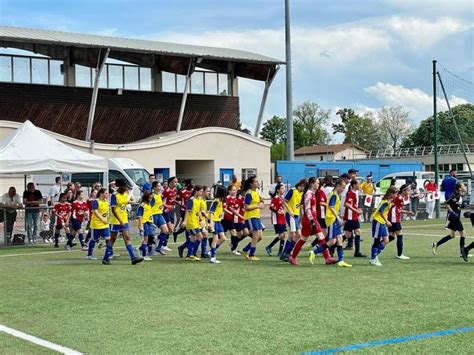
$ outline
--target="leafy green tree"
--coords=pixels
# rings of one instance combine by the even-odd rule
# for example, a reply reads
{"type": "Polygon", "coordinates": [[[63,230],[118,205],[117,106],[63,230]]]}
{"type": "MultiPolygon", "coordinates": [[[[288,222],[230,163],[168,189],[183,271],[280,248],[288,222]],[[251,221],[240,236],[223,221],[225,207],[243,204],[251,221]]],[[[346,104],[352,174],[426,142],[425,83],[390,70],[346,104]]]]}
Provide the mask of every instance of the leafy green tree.
{"type": "Polygon", "coordinates": [[[283,142],[286,138],[286,118],[281,117],[277,116],[273,116],[273,117],[265,122],[262,127],[260,134],[261,138],[270,142],[276,144],[283,142]]]}
{"type": "Polygon", "coordinates": [[[405,110],[400,106],[395,107],[383,107],[378,113],[378,120],[377,124],[381,131],[384,133],[394,152],[398,149],[401,144],[413,130],[413,126],[411,121],[409,118],[409,112],[405,110]]]}
{"type": "Polygon", "coordinates": [[[324,126],[329,121],[330,110],[325,110],[316,103],[310,101],[306,101],[295,108],[293,112],[295,118],[294,123],[294,133],[295,149],[297,149],[307,145],[326,144],[331,140],[329,134],[324,126]]]}
{"type": "Polygon", "coordinates": [[[385,135],[381,130],[376,121],[375,117],[370,113],[363,116],[358,115],[351,108],[344,108],[337,111],[336,115],[338,115],[341,119],[341,123],[332,124],[333,134],[340,133],[344,134],[344,143],[357,145],[368,150],[376,150],[384,147],[383,143],[386,139],[385,135]]]}
{"type": "MultiPolygon", "coordinates": [[[[461,137],[465,144],[474,144],[474,105],[470,104],[463,104],[452,108],[453,115],[456,120],[461,137]]],[[[433,116],[430,117],[422,121],[416,130],[414,130],[403,142],[401,147],[433,146],[434,142],[434,123],[433,116]]],[[[439,135],[439,144],[455,144],[460,143],[451,117],[448,111],[438,113],[439,135]]]]}

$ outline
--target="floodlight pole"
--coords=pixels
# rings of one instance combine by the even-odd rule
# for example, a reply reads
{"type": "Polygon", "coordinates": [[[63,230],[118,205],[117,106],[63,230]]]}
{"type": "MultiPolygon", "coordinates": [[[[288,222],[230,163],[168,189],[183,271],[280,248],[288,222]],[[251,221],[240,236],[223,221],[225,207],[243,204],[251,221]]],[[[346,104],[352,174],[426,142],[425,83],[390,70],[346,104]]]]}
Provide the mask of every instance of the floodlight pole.
{"type": "Polygon", "coordinates": [[[194,58],[191,58],[189,64],[187,73],[186,78],[184,90],[180,108],[178,120],[176,130],[177,133],[180,132],[184,115],[184,112],[188,94],[191,78],[191,76],[194,71],[194,58]]]}
{"type": "Polygon", "coordinates": [[[290,24],[290,15],[289,0],[285,0],[285,38],[286,60],[286,97],[287,119],[287,160],[294,161],[294,146],[293,123],[293,115],[292,92],[291,62],[291,47],[290,24]]]}
{"type": "Polygon", "coordinates": [[[255,129],[254,136],[258,138],[260,132],[263,116],[264,111],[266,104],[269,89],[275,77],[277,72],[280,68],[278,66],[275,71],[274,71],[272,76],[272,68],[269,69],[268,72],[267,78],[265,82],[265,86],[264,91],[262,97],[260,108],[255,129]]]}
{"type": "Polygon", "coordinates": [[[97,100],[99,85],[100,76],[105,65],[105,63],[108,57],[110,52],[110,48],[108,48],[101,63],[100,53],[102,52],[99,51],[97,67],[95,69],[95,77],[92,96],[90,109],[88,119],[86,134],[86,141],[91,143],[91,136],[93,125],[96,108],[96,104],[97,100]]]}
{"type": "MultiPolygon", "coordinates": [[[[437,100],[436,79],[437,68],[436,67],[437,61],[433,60],[433,116],[433,120],[434,130],[433,128],[434,135],[433,140],[434,138],[434,152],[435,182],[436,186],[439,186],[439,178],[438,155],[438,128],[437,105],[437,100]]],[[[435,208],[436,218],[440,218],[440,207],[439,200],[435,200],[435,208]]]]}

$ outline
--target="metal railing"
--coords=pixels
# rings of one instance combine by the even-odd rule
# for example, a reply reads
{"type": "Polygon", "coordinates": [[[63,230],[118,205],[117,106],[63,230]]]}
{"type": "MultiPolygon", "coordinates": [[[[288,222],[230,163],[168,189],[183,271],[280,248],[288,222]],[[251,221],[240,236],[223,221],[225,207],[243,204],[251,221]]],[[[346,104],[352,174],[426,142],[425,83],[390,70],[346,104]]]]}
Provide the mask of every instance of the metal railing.
{"type": "MultiPolygon", "coordinates": [[[[407,157],[430,156],[434,155],[434,147],[432,146],[401,148],[395,151],[390,148],[380,150],[376,150],[370,151],[364,154],[359,154],[356,159],[364,159],[387,158],[407,157]]],[[[438,154],[440,155],[459,154],[463,153],[461,144],[448,144],[444,145],[438,145],[438,154]]],[[[467,154],[474,153],[474,144],[465,144],[465,149],[467,154]]]]}

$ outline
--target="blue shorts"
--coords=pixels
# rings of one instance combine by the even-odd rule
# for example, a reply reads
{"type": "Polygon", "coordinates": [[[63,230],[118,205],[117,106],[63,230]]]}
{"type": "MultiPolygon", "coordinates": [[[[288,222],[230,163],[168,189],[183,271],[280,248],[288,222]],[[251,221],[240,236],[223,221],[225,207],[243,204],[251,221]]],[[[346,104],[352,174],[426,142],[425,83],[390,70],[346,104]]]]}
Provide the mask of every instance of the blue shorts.
{"type": "Polygon", "coordinates": [[[122,226],[119,224],[111,224],[110,226],[111,232],[118,233],[118,232],[127,231],[129,230],[129,225],[130,224],[126,223],[122,226]]]}
{"type": "Polygon", "coordinates": [[[82,222],[77,220],[78,219],[72,218],[71,217],[70,222],[72,230],[77,231],[81,229],[82,229],[82,222]]]}
{"type": "Polygon", "coordinates": [[[295,232],[301,229],[300,225],[299,216],[295,216],[291,217],[287,212],[286,216],[286,220],[289,227],[290,232],[295,232]]]}
{"type": "Polygon", "coordinates": [[[164,212],[163,215],[164,218],[167,224],[168,223],[174,224],[175,222],[175,216],[173,211],[167,211],[169,212],[164,212]]]}
{"type": "Polygon", "coordinates": [[[225,233],[223,226],[221,222],[214,222],[214,234],[216,235],[220,233],[225,233]]]}
{"type": "Polygon", "coordinates": [[[143,226],[143,230],[144,236],[153,236],[154,228],[152,223],[148,222],[145,222],[143,226]]]}
{"type": "Polygon", "coordinates": [[[102,229],[93,229],[93,236],[94,240],[98,240],[99,238],[103,238],[110,237],[110,228],[104,228],[102,229]]]}
{"type": "Polygon", "coordinates": [[[189,236],[194,236],[198,234],[202,233],[200,228],[196,228],[194,229],[186,229],[186,232],[189,233],[189,236]]]}
{"type": "Polygon", "coordinates": [[[276,234],[281,234],[286,232],[287,231],[286,226],[287,225],[281,224],[274,224],[275,235],[276,234]]]}
{"type": "Polygon", "coordinates": [[[162,214],[156,214],[154,215],[153,216],[153,222],[155,226],[160,227],[164,225],[166,225],[166,221],[162,214]]]}
{"type": "Polygon", "coordinates": [[[244,230],[245,226],[245,224],[243,223],[234,223],[234,229],[238,232],[242,232],[244,230]]]}
{"type": "Polygon", "coordinates": [[[396,222],[392,222],[392,223],[391,227],[388,227],[388,231],[393,233],[396,232],[401,231],[402,229],[401,223],[396,222]]]}
{"type": "Polygon", "coordinates": [[[376,239],[386,237],[389,235],[387,228],[388,227],[384,224],[382,224],[374,220],[373,222],[372,220],[372,235],[374,239],[376,239]]]}
{"type": "Polygon", "coordinates": [[[227,232],[235,229],[234,224],[232,221],[227,220],[223,219],[221,223],[225,233],[226,232],[227,232]]]}
{"type": "Polygon", "coordinates": [[[325,218],[318,218],[318,221],[321,227],[321,229],[327,229],[327,227],[326,223],[325,218]]]}
{"type": "Polygon", "coordinates": [[[262,231],[263,228],[262,227],[261,219],[259,218],[252,218],[247,220],[246,219],[245,224],[246,228],[250,230],[248,231],[262,231]]]}
{"type": "Polygon", "coordinates": [[[353,231],[357,229],[360,229],[360,224],[359,220],[347,220],[344,225],[344,231],[352,232],[353,231]]]}
{"type": "Polygon", "coordinates": [[[334,239],[338,236],[340,236],[343,234],[339,222],[336,220],[335,222],[331,224],[328,228],[328,233],[327,238],[330,239],[334,239]]]}

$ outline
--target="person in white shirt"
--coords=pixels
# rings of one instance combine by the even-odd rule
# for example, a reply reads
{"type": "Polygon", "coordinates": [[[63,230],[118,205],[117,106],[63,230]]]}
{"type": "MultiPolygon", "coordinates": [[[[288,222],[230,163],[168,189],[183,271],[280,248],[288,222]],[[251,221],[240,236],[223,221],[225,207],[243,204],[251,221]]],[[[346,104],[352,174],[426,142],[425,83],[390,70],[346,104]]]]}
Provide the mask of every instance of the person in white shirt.
{"type": "Polygon", "coordinates": [[[22,200],[19,194],[16,193],[16,189],[13,186],[9,188],[8,192],[3,195],[0,202],[0,222],[5,221],[6,225],[7,233],[7,237],[11,239],[14,225],[17,215],[17,209],[22,207],[22,200]]]}
{"type": "Polygon", "coordinates": [[[61,177],[56,177],[55,180],[55,184],[51,186],[47,197],[47,202],[48,206],[54,206],[55,203],[59,201],[59,195],[61,192],[61,177]]]}

